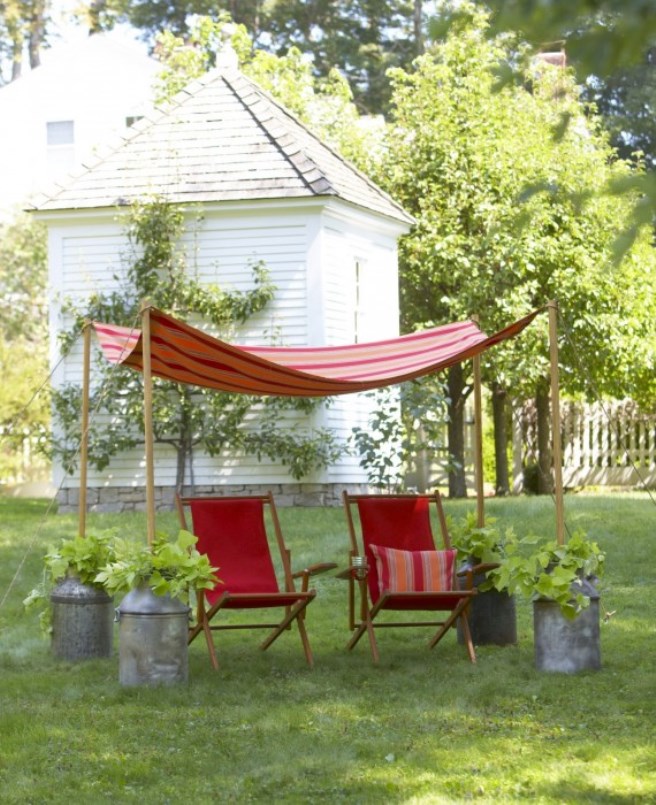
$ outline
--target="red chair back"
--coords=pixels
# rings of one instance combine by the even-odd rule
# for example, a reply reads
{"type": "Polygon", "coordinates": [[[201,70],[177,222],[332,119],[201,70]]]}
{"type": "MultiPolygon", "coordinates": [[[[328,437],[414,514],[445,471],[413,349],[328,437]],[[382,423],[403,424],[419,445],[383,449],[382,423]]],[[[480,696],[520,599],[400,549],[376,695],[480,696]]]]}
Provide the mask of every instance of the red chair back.
{"type": "Polygon", "coordinates": [[[224,590],[233,593],[279,593],[279,588],[269,546],[264,515],[265,498],[234,498],[189,499],[194,534],[198,537],[197,548],[202,553],[207,554],[212,565],[217,567],[220,581],[212,591],[207,591],[207,597],[211,604],[224,590]]]}
{"type": "Polygon", "coordinates": [[[436,550],[430,520],[429,499],[425,497],[411,496],[406,497],[392,496],[388,498],[381,496],[356,497],[357,504],[365,553],[370,570],[367,579],[372,602],[379,598],[379,584],[375,558],[370,548],[372,544],[384,547],[410,551],[427,550],[436,550]]]}

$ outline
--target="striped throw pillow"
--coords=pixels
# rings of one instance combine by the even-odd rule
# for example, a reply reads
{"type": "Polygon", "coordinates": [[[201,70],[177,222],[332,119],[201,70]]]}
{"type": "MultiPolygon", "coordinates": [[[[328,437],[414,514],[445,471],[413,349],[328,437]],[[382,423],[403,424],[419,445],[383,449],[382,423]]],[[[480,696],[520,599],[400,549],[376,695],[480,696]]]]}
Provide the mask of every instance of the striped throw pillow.
{"type": "Polygon", "coordinates": [[[456,554],[456,550],[426,551],[407,551],[371,545],[371,550],[375,558],[379,585],[380,594],[387,592],[438,592],[452,589],[453,570],[456,554]]]}

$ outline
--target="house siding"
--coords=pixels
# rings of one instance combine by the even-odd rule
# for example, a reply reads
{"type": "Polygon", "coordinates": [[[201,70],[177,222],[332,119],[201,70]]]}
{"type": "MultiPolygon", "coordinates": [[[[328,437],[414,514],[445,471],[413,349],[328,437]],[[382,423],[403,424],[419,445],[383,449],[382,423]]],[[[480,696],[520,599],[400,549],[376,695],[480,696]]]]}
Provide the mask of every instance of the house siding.
{"type": "MultiPolygon", "coordinates": [[[[398,335],[398,283],[396,241],[388,236],[373,238],[370,232],[347,221],[328,219],[324,233],[324,320],[326,331],[326,343],[341,344],[378,340],[398,335]]],[[[366,428],[369,418],[375,407],[375,400],[368,393],[336,397],[323,413],[322,424],[336,434],[340,440],[347,440],[354,427],[366,428]]],[[[324,479],[333,484],[366,484],[366,474],[360,466],[358,457],[351,455],[344,458],[336,465],[327,469],[324,479]]]]}
{"type": "MultiPolygon", "coordinates": [[[[363,286],[376,295],[369,308],[386,312],[383,316],[367,318],[367,340],[397,334],[396,249],[393,235],[372,240],[348,222],[319,216],[316,211],[275,211],[268,206],[264,209],[237,210],[205,209],[197,221],[198,210],[189,210],[189,225],[180,245],[186,254],[188,267],[204,285],[214,283],[224,288],[245,291],[252,287],[250,265],[263,260],[277,289],[273,302],[233,333],[220,335],[239,344],[258,344],[270,339],[285,345],[348,344],[354,340],[354,262],[368,266],[363,286]]],[[[53,335],[70,325],[70,318],[61,313],[61,303],[68,299],[80,306],[93,292],[110,292],[125,276],[132,250],[119,220],[109,215],[74,224],[51,223],[49,239],[52,295],[51,326],[53,335]]],[[[309,485],[325,503],[326,488],[341,484],[360,485],[367,480],[355,457],[346,457],[338,465],[296,484],[282,465],[248,456],[226,455],[214,459],[197,451],[193,461],[193,481],[197,488],[234,490],[262,485],[268,488],[297,489],[296,500],[309,485]]],[[[143,449],[135,449],[115,457],[102,473],[89,467],[88,489],[99,490],[94,508],[140,508],[135,490],[144,490],[145,474],[143,449]]],[[[291,413],[287,415],[290,428],[328,427],[345,441],[354,425],[365,426],[373,402],[362,394],[338,397],[308,417],[291,413]]],[[[156,486],[164,490],[174,487],[176,478],[176,457],[171,447],[156,445],[156,486]]],[[[82,383],[82,348],[79,342],[56,370],[55,383],[82,383]]],[[[59,496],[63,506],[73,506],[80,477],[66,474],[56,466],[54,482],[63,489],[59,496]]],[[[161,500],[167,502],[170,498],[162,491],[161,500]]],[[[55,350],[52,363],[60,362],[55,350]]]]}

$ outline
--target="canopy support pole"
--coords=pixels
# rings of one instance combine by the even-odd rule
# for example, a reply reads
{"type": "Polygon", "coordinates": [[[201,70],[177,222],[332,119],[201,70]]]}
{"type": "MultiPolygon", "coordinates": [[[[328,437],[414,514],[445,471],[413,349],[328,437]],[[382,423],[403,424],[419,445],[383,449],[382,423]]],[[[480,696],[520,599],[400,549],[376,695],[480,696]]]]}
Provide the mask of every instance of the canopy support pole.
{"type": "Polygon", "coordinates": [[[557,328],[558,306],[556,301],[550,301],[547,306],[549,313],[549,330],[552,420],[552,453],[554,472],[554,489],[556,509],[556,537],[559,545],[563,545],[565,540],[564,497],[563,493],[561,431],[559,391],[559,378],[557,328]]]}
{"type": "Polygon", "coordinates": [[[88,479],[88,440],[89,418],[90,382],[91,323],[86,322],[83,329],[83,374],[82,397],[81,424],[79,496],[79,536],[86,537],[86,532],[87,487],[88,479]]]}
{"type": "MultiPolygon", "coordinates": [[[[474,398],[474,456],[475,484],[477,504],[477,527],[481,528],[485,526],[484,495],[483,459],[482,416],[482,390],[480,357],[478,353],[473,358],[474,398]]],[[[471,319],[479,324],[478,317],[476,316],[471,319]]]]}
{"type": "Polygon", "coordinates": [[[144,301],[141,308],[142,331],[143,369],[144,395],[144,428],[146,472],[146,494],[147,536],[148,544],[152,546],[155,538],[155,500],[154,477],[154,451],[153,428],[153,399],[151,353],[150,304],[144,301]]]}

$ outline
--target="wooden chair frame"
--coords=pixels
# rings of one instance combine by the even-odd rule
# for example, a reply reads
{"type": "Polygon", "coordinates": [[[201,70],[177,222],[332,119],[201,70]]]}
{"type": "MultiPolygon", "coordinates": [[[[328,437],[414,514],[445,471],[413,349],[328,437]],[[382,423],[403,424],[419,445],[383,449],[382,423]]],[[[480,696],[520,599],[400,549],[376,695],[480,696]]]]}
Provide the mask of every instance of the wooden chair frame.
{"type": "Polygon", "coordinates": [[[349,628],[353,633],[346,647],[351,651],[366,632],[368,637],[373,660],[377,664],[380,658],[375,632],[379,628],[404,627],[439,627],[429,643],[429,648],[433,648],[451,628],[460,623],[469,659],[473,664],[477,661],[468,621],[467,610],[470,602],[476,591],[473,585],[473,572],[466,572],[464,590],[457,583],[457,570],[454,563],[451,590],[438,593],[430,592],[383,592],[374,604],[370,605],[371,598],[368,586],[369,566],[361,562],[365,554],[365,541],[359,521],[354,515],[359,500],[427,498],[429,504],[435,504],[445,550],[452,548],[439,491],[429,495],[387,495],[351,494],[344,490],[343,499],[350,539],[349,566],[338,575],[348,581],[349,628]],[[380,612],[398,610],[449,612],[442,620],[390,621],[376,619],[380,612]],[[356,589],[359,594],[359,618],[356,614],[356,589]]]}
{"type": "Polygon", "coordinates": [[[188,524],[185,509],[195,501],[212,502],[239,501],[260,501],[265,509],[269,508],[275,538],[280,554],[284,579],[284,589],[276,593],[232,593],[228,590],[224,591],[216,602],[208,608],[204,592],[197,594],[195,622],[189,628],[188,645],[202,632],[205,637],[211,663],[215,670],[219,667],[212,631],[243,629],[271,629],[270,633],[259,647],[264,651],[286,630],[296,621],[308,666],[313,667],[313,657],[304,621],[306,608],[316,596],[316,591],[309,588],[309,578],[337,566],[333,563],[317,563],[296,572],[291,569],[291,553],[285,544],[273,495],[269,493],[262,495],[226,496],[176,496],[177,509],[182,528],[192,531],[188,524]],[[247,609],[272,608],[283,608],[284,614],[281,620],[242,624],[210,623],[219,611],[226,608],[239,609],[240,602],[247,609]],[[296,589],[295,581],[300,579],[300,590],[296,589]]]}

